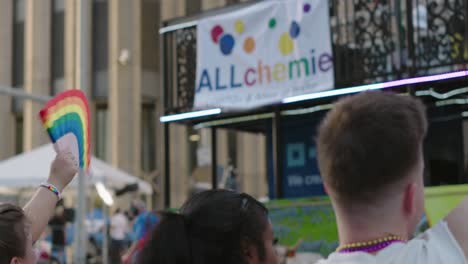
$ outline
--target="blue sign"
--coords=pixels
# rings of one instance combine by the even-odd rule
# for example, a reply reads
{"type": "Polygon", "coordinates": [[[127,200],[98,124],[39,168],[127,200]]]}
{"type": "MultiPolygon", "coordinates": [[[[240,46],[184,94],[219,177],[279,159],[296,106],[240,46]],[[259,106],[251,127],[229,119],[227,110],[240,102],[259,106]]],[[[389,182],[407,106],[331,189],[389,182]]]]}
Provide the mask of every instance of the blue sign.
{"type": "MultiPolygon", "coordinates": [[[[284,198],[294,198],[320,196],[325,195],[322,180],[320,176],[316,156],[316,145],[315,143],[316,131],[318,123],[317,120],[307,120],[302,119],[298,120],[291,119],[287,119],[282,122],[281,132],[282,136],[281,142],[283,149],[283,154],[281,158],[283,165],[283,180],[282,185],[284,198]]],[[[269,188],[270,198],[275,198],[273,155],[272,132],[271,127],[267,133],[268,176],[269,180],[269,188]]]]}

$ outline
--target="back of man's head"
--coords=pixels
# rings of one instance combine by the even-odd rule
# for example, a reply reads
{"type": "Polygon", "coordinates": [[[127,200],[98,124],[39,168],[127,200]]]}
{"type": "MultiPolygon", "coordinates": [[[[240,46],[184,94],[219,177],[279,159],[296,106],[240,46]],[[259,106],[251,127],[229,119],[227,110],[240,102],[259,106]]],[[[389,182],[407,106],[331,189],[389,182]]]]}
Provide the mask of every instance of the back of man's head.
{"type": "Polygon", "coordinates": [[[322,177],[333,198],[344,205],[353,204],[367,204],[379,199],[390,187],[404,180],[420,159],[422,144],[427,128],[427,123],[424,106],[421,102],[408,96],[403,96],[390,93],[378,92],[367,92],[341,99],[328,114],[320,126],[318,136],[318,161],[322,177]]]}

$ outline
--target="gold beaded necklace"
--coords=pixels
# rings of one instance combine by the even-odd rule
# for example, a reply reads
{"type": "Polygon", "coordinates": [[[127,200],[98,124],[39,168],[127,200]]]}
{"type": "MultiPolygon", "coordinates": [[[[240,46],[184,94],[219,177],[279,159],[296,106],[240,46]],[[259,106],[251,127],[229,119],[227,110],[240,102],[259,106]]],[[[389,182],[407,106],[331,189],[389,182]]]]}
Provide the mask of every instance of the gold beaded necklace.
{"type": "Polygon", "coordinates": [[[336,252],[343,253],[361,252],[365,252],[369,253],[378,251],[387,247],[392,244],[397,243],[404,243],[407,241],[400,236],[392,235],[388,235],[388,236],[381,238],[365,242],[361,242],[345,244],[337,248],[336,252]]]}

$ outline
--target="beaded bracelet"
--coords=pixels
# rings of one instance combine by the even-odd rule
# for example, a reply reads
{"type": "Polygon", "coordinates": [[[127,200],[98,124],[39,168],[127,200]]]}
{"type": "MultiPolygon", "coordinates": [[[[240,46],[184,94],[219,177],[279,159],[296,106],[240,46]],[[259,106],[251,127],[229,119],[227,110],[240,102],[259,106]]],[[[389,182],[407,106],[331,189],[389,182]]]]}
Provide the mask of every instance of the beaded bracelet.
{"type": "Polygon", "coordinates": [[[59,190],[52,184],[48,183],[41,183],[40,186],[41,187],[45,188],[49,190],[55,194],[58,198],[60,200],[61,198],[61,194],[59,190]]]}

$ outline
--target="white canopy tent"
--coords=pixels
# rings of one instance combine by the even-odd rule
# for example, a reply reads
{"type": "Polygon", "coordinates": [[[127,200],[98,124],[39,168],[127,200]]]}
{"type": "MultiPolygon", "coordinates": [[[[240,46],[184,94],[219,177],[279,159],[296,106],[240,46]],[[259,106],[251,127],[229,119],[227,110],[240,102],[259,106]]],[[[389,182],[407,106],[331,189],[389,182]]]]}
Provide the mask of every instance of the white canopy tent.
{"type": "MultiPolygon", "coordinates": [[[[9,188],[23,188],[36,187],[41,183],[47,180],[51,163],[56,155],[52,144],[48,144],[30,151],[23,153],[6,160],[0,161],[0,187],[9,188]]],[[[113,189],[121,188],[128,184],[132,184],[137,183],[140,192],[148,195],[152,193],[152,189],[149,183],[116,168],[93,156],[91,160],[90,179],[88,182],[94,183],[100,181],[104,183],[106,187],[113,189]]],[[[72,183],[71,187],[77,186],[77,176],[72,183]]]]}

